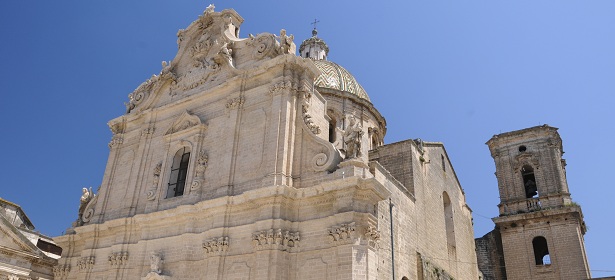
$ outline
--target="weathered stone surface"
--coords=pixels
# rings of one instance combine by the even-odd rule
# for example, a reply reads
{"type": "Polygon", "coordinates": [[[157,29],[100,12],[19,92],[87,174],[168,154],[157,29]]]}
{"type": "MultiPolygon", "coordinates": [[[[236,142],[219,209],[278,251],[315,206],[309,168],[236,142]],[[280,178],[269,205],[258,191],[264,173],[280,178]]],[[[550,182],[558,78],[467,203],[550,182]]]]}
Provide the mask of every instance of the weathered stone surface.
{"type": "Polygon", "coordinates": [[[362,87],[346,72],[342,78],[346,87],[314,86],[323,73],[310,58],[295,56],[293,37],[284,31],[277,35],[265,33],[240,39],[238,31],[243,19],[233,10],[215,12],[212,6],[185,30],[178,32],[179,52],[171,62],[164,62],[161,72],[139,86],[129,97],[126,114],[108,122],[114,134],[110,147],[110,154],[100,190],[87,205],[88,213],[67,235],[55,238],[66,249],[59,266],[72,268],[56,279],[202,279],[206,276],[213,279],[386,279],[406,277],[415,280],[420,275],[446,275],[447,279],[478,279],[470,209],[442,144],[407,141],[383,146],[387,123],[370,102],[362,87]],[[438,268],[438,273],[419,272],[418,267],[438,268]]]}

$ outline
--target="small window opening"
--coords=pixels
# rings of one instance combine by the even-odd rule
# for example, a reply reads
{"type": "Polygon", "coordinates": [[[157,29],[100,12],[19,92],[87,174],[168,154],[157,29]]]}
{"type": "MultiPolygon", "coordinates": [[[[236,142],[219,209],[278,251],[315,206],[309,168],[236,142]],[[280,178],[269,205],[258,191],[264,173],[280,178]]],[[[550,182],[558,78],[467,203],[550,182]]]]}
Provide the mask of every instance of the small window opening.
{"type": "Polygon", "coordinates": [[[525,152],[527,150],[526,146],[523,145],[518,148],[519,152],[525,152]]]}
{"type": "Polygon", "coordinates": [[[336,120],[332,118],[330,122],[329,123],[329,141],[330,143],[334,143],[336,139],[336,120]]]}
{"type": "Polygon", "coordinates": [[[171,173],[169,182],[169,186],[167,192],[167,198],[181,196],[183,195],[185,186],[188,168],[190,155],[190,150],[185,147],[175,154],[171,168],[171,173]]]}
{"type": "Polygon", "coordinates": [[[526,165],[522,167],[521,171],[525,190],[526,198],[531,198],[538,197],[538,193],[535,176],[534,174],[534,170],[531,166],[527,165],[526,165]]]}
{"type": "Polygon", "coordinates": [[[447,236],[447,243],[450,248],[455,248],[456,244],[455,237],[454,220],[454,216],[451,202],[450,198],[446,192],[443,192],[443,200],[444,212],[445,228],[447,236]]]}
{"type": "Polygon", "coordinates": [[[535,260],[536,265],[550,265],[551,263],[548,248],[547,242],[545,238],[541,236],[538,236],[533,239],[532,243],[534,252],[535,260]]]}

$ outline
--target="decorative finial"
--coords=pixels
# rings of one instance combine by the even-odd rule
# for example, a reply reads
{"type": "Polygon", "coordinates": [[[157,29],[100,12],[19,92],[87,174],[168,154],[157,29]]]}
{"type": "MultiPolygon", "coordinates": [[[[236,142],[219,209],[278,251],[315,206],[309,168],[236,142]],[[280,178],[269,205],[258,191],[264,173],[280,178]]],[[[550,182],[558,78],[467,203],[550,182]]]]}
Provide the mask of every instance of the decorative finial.
{"type": "Polygon", "coordinates": [[[311,23],[313,26],[312,36],[315,37],[317,36],[317,33],[316,24],[320,22],[319,20],[315,19],[314,22],[311,23]]]}
{"type": "Polygon", "coordinates": [[[204,12],[204,14],[206,14],[214,12],[215,6],[213,3],[209,5],[204,12]]]}

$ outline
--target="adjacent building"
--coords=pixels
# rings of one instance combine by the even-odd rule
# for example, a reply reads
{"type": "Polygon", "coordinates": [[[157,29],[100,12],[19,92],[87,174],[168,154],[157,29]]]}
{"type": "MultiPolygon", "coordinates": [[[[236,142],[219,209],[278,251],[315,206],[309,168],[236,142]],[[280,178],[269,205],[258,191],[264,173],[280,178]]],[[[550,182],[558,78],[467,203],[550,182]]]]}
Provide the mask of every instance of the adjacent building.
{"type": "Polygon", "coordinates": [[[19,205],[0,198],[0,279],[18,280],[21,279],[37,279],[41,280],[50,279],[54,279],[55,267],[62,251],[51,238],[43,235],[36,231],[34,226],[19,205]]]}

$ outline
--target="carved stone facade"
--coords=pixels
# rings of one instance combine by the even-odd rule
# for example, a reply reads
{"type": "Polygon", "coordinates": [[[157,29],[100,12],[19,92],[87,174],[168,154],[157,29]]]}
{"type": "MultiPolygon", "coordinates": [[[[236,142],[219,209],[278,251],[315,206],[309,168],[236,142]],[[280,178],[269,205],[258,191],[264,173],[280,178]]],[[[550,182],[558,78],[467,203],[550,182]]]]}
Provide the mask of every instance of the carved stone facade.
{"type": "Polygon", "coordinates": [[[411,140],[383,146],[386,129],[385,119],[371,103],[365,91],[349,72],[335,63],[323,60],[329,49],[316,35],[305,43],[300,56],[295,55],[294,37],[284,30],[277,34],[265,33],[239,38],[239,28],[244,20],[233,10],[216,11],[212,5],[196,20],[178,34],[178,54],[172,61],[162,63],[161,71],[137,87],[128,97],[126,114],[108,122],[113,134],[108,162],[100,189],[86,207],[91,213],[65,235],[55,238],[66,249],[55,272],[58,279],[203,279],[203,275],[216,279],[385,279],[418,278],[419,254],[430,257],[430,262],[457,279],[478,279],[469,207],[452,168],[440,169],[420,158],[439,158],[447,153],[441,143],[425,143],[420,146],[411,140]],[[447,242],[450,218],[454,221],[454,249],[450,251],[447,242]],[[452,211],[445,216],[446,204],[452,211]]]}

